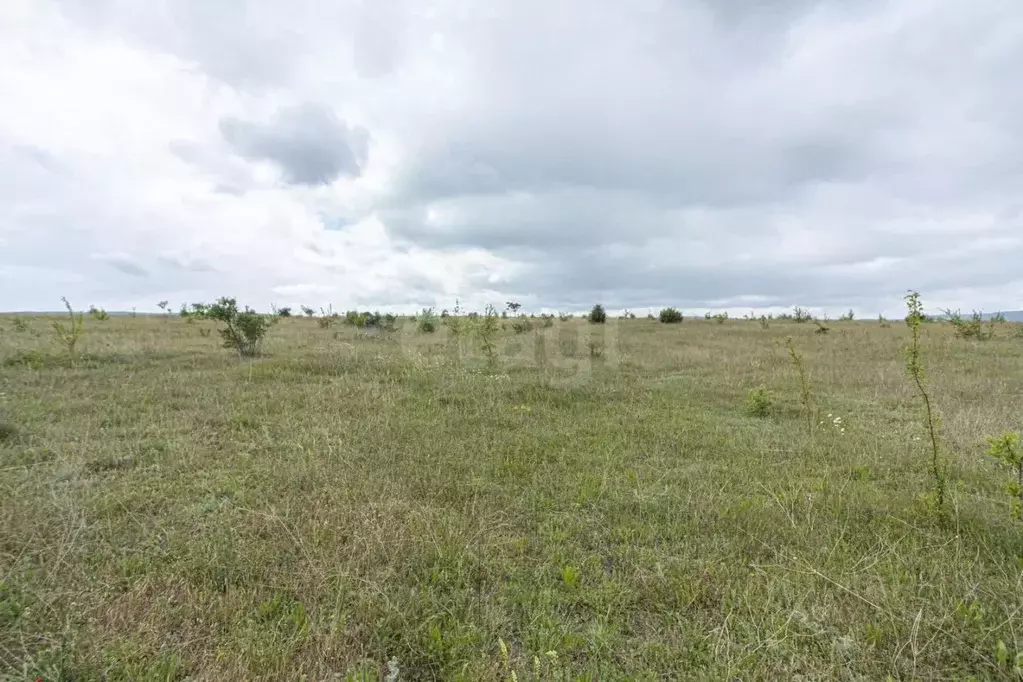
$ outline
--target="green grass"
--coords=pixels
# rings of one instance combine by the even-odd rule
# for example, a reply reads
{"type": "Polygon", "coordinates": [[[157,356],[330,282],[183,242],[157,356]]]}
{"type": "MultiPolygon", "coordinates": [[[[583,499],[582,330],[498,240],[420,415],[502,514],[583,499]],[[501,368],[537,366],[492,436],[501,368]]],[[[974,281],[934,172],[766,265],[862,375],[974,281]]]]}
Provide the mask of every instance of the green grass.
{"type": "Polygon", "coordinates": [[[221,348],[212,323],[145,317],[87,321],[73,366],[42,316],[17,329],[0,316],[0,674],[16,680],[336,679],[377,680],[395,660],[402,680],[577,679],[1015,679],[1023,637],[1023,536],[1002,490],[1006,475],[984,456],[985,438],[1019,426],[1023,345],[1006,326],[986,343],[954,339],[948,324],[926,324],[921,345],[951,471],[947,516],[934,515],[921,499],[930,489],[929,455],[917,397],[904,369],[905,326],[839,322],[826,336],[794,323],[610,321],[604,326],[572,320],[523,334],[501,331],[498,366],[491,368],[467,338],[459,350],[445,333],[415,334],[411,323],[392,335],[368,336],[343,325],[321,330],[313,319],[283,320],[270,331],[263,356],[249,362],[221,348]],[[783,342],[790,335],[804,359],[812,391],[815,429],[808,434],[799,383],[783,342]],[[774,400],[766,417],[748,414],[746,394],[762,384],[774,400]]]}

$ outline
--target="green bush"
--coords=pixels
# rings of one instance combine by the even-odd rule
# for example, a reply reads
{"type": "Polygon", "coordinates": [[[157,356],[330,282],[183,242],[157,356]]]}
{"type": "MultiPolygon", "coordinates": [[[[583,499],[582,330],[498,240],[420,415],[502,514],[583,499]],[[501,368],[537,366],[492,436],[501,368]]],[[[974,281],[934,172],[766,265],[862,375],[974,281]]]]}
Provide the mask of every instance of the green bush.
{"type": "Polygon", "coordinates": [[[750,390],[747,394],[745,402],[745,410],[748,415],[758,417],[765,417],[769,415],[774,401],[766,387],[762,385],[750,390]]]}
{"type": "Polygon", "coordinates": [[[969,319],[964,319],[960,311],[945,310],[944,312],[950,323],[953,325],[955,337],[965,339],[988,340],[992,338],[994,334],[994,322],[990,320],[986,326],[983,322],[983,317],[980,312],[974,311],[969,319]]]}
{"type": "Polygon", "coordinates": [[[418,318],[417,325],[420,332],[427,333],[432,333],[437,330],[439,323],[438,318],[433,308],[424,308],[418,318]]]}
{"type": "Polygon", "coordinates": [[[669,324],[680,323],[684,320],[682,313],[678,310],[672,307],[661,309],[659,315],[659,319],[661,323],[669,324]]]}
{"type": "Polygon", "coordinates": [[[1019,433],[1009,431],[996,438],[988,438],[988,447],[987,454],[1009,469],[1012,479],[1006,484],[1006,491],[1010,496],[1012,517],[1018,519],[1023,518],[1023,447],[1021,447],[1021,438],[1019,433]]]}
{"type": "Polygon", "coordinates": [[[91,317],[99,321],[105,321],[109,319],[109,315],[104,309],[94,306],[90,306],[88,313],[91,317]]]}
{"type": "Polygon", "coordinates": [[[221,297],[218,301],[208,307],[207,314],[209,318],[222,322],[226,325],[220,332],[224,347],[236,350],[241,356],[256,356],[260,351],[262,342],[272,323],[268,317],[247,308],[243,311],[238,310],[235,298],[221,297]]]}
{"type": "Polygon", "coordinates": [[[514,321],[511,326],[515,333],[524,333],[533,330],[533,325],[530,319],[526,315],[522,315],[514,321]]]}
{"type": "Polygon", "coordinates": [[[600,304],[595,304],[591,310],[587,318],[590,323],[601,324],[605,324],[607,315],[604,307],[600,304]]]}

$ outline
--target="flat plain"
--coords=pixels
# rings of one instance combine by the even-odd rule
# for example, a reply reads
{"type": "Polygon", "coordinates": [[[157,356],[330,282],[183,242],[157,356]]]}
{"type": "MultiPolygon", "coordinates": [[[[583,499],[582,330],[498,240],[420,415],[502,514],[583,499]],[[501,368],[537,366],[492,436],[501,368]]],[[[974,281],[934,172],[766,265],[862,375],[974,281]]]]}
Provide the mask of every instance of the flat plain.
{"type": "Polygon", "coordinates": [[[262,356],[249,360],[221,347],[215,322],[151,316],[88,319],[73,364],[53,337],[50,317],[0,318],[0,675],[13,680],[322,680],[1017,679],[1023,664],[1023,524],[1010,516],[1007,473],[985,454],[985,438],[1020,427],[1023,392],[1023,340],[1005,323],[988,342],[956,339],[947,323],[922,324],[922,353],[951,482],[943,515],[928,504],[930,449],[919,397],[905,370],[905,323],[834,322],[826,335],[794,322],[612,320],[596,326],[577,318],[522,333],[499,330],[495,360],[488,362],[473,336],[419,332],[406,320],[392,333],[369,334],[339,323],[324,329],[312,318],[281,319],[269,332],[262,356]],[[784,344],[789,337],[804,360],[811,392],[809,427],[797,373],[784,344]],[[760,417],[747,410],[747,394],[762,385],[771,403],[760,417]]]}

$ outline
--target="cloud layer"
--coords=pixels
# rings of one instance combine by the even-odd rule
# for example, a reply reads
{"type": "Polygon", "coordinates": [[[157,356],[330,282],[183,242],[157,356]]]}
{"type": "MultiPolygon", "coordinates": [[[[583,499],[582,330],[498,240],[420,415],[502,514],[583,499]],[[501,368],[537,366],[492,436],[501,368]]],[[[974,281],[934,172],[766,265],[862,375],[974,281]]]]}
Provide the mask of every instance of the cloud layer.
{"type": "Polygon", "coordinates": [[[407,309],[462,300],[474,308],[515,298],[536,309],[583,309],[600,300],[610,307],[765,308],[801,305],[829,311],[894,312],[905,289],[918,287],[933,306],[1023,308],[1023,90],[1013,86],[1023,62],[1023,7],[1011,0],[980,0],[976,3],[798,0],[756,5],[736,0],[605,2],[518,0],[474,2],[202,0],[142,4],[128,0],[8,0],[0,12],[0,138],[0,309],[54,309],[63,294],[109,308],[153,309],[157,300],[194,301],[229,294],[260,308],[275,303],[407,309]]]}

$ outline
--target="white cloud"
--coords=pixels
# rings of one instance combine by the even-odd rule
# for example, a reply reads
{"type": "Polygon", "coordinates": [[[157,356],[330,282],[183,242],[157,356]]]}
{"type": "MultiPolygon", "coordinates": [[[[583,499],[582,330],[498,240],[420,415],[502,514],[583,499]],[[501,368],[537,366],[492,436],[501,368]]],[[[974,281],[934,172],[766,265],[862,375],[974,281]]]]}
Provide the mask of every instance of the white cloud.
{"type": "Polygon", "coordinates": [[[1023,92],[1012,86],[1023,62],[1023,8],[1011,0],[982,0],[969,6],[937,0],[897,3],[788,0],[767,13],[735,0],[608,2],[357,2],[184,0],[144,4],[129,0],[7,0],[0,11],[0,273],[0,309],[53,309],[64,294],[110,309],[152,309],[158,300],[193,301],[229,294],[250,305],[450,306],[456,296],[473,307],[514,298],[552,308],[678,305],[686,308],[807,305],[819,308],[893,312],[905,288],[919,287],[934,306],[1021,307],[1023,241],[1023,92]]]}

